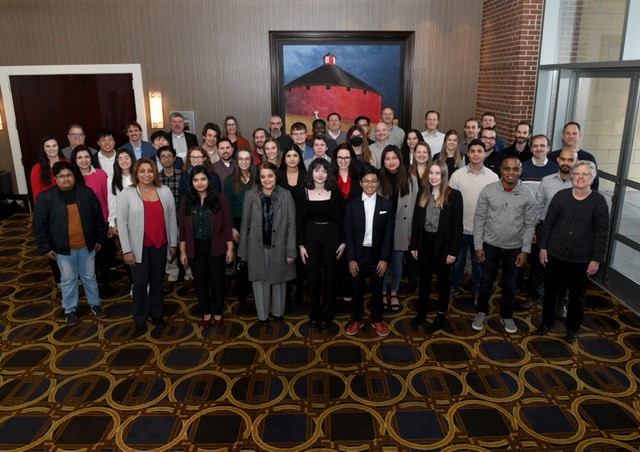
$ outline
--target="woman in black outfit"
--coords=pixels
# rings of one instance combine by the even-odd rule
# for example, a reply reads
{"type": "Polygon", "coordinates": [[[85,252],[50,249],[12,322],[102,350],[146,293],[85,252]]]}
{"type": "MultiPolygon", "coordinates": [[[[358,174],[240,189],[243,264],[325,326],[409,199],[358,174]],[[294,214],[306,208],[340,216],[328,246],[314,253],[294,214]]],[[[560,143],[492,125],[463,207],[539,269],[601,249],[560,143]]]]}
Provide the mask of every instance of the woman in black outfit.
{"type": "Polygon", "coordinates": [[[409,248],[414,259],[420,261],[419,298],[416,315],[410,324],[415,327],[422,324],[426,321],[427,305],[431,289],[432,276],[435,270],[437,278],[438,302],[436,318],[429,328],[429,332],[440,330],[444,325],[450,297],[450,270],[458,255],[462,236],[463,203],[461,193],[448,185],[448,171],[446,163],[439,161],[432,161],[429,166],[428,174],[429,182],[418,196],[413,217],[411,239],[409,248]]]}
{"type": "Polygon", "coordinates": [[[308,287],[311,298],[311,306],[309,314],[311,327],[328,327],[334,317],[335,283],[335,271],[336,263],[344,252],[346,246],[343,242],[343,197],[336,185],[336,178],[328,160],[317,158],[310,163],[305,183],[305,200],[300,204],[298,220],[298,240],[301,259],[306,266],[308,287]]]}

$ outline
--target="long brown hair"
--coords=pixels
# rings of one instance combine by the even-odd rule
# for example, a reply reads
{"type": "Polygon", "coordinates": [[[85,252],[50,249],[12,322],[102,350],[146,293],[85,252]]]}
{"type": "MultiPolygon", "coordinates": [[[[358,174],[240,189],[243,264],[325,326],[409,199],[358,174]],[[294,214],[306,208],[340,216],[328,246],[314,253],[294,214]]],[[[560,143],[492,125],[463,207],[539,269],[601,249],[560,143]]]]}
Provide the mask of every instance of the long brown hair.
{"type": "Polygon", "coordinates": [[[462,155],[459,149],[460,139],[460,134],[455,129],[451,129],[446,132],[443,142],[443,145],[439,155],[439,161],[445,162],[448,157],[446,143],[448,138],[452,135],[456,135],[458,139],[458,146],[454,153],[454,164],[456,168],[460,168],[460,163],[462,159],[462,155]]]}
{"type": "Polygon", "coordinates": [[[197,151],[203,154],[204,157],[202,165],[206,167],[210,172],[213,172],[213,165],[206,151],[203,147],[199,146],[192,146],[187,152],[184,163],[183,170],[188,172],[192,167],[192,165],[190,160],[190,156],[193,151],[197,151]]]}
{"type": "MultiPolygon", "coordinates": [[[[244,184],[241,177],[242,176],[240,166],[236,164],[230,176],[232,181],[231,183],[234,193],[240,193],[243,189],[244,184]]],[[[248,188],[252,187],[255,181],[256,173],[253,156],[251,151],[245,148],[241,148],[238,152],[236,159],[238,159],[241,152],[247,152],[250,158],[249,175],[248,188]]]]}
{"type": "MultiPolygon", "coordinates": [[[[440,209],[444,208],[448,201],[449,194],[451,193],[451,189],[448,184],[448,168],[445,162],[438,160],[436,161],[432,161],[428,166],[426,173],[428,173],[432,166],[438,166],[441,174],[441,180],[439,190],[440,194],[436,200],[436,207],[440,209]]],[[[427,182],[419,200],[419,205],[421,208],[425,208],[433,191],[431,184],[427,182]]]]}
{"type": "Polygon", "coordinates": [[[387,145],[384,149],[381,156],[380,179],[380,194],[385,197],[390,198],[396,193],[398,197],[403,197],[410,193],[411,189],[410,185],[413,183],[403,162],[402,154],[399,148],[394,145],[387,145]],[[389,179],[388,172],[384,166],[384,162],[385,158],[388,153],[394,153],[397,157],[400,163],[399,167],[396,174],[396,181],[397,187],[392,187],[389,179]]]}
{"type": "Polygon", "coordinates": [[[428,169],[430,164],[432,160],[432,152],[430,148],[429,144],[423,141],[419,141],[416,145],[414,149],[414,156],[413,161],[408,170],[409,174],[415,176],[422,186],[428,184],[428,169]],[[427,151],[429,157],[427,161],[424,173],[420,176],[418,168],[418,164],[416,160],[415,156],[418,146],[424,147],[427,151]]]}

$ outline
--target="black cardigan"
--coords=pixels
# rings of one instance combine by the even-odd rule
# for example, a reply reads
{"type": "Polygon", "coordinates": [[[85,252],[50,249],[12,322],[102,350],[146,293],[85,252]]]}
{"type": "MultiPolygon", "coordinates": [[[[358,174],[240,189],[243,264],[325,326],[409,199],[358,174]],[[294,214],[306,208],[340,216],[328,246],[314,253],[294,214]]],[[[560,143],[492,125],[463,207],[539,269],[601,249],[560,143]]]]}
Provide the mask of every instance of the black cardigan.
{"type": "MultiPolygon", "coordinates": [[[[435,256],[442,257],[449,255],[457,257],[459,253],[463,230],[463,203],[461,193],[457,190],[451,189],[448,199],[440,213],[438,228],[436,235],[436,241],[435,256]]],[[[414,251],[420,251],[425,230],[424,229],[426,211],[426,207],[420,207],[419,203],[423,189],[421,189],[417,196],[412,223],[411,240],[409,246],[409,250],[414,251]]]]}

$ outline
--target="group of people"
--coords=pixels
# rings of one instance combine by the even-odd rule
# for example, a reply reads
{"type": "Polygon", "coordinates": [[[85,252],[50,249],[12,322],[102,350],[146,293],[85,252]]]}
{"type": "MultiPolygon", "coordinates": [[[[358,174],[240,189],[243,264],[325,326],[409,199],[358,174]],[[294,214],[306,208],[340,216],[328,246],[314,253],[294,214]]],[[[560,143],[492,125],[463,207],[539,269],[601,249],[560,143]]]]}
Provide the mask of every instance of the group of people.
{"type": "Polygon", "coordinates": [[[540,335],[548,333],[559,310],[566,309],[567,341],[574,342],[581,324],[588,276],[594,275],[605,258],[608,233],[608,210],[604,197],[590,187],[598,182],[594,157],[579,148],[580,126],[572,121],[563,128],[564,148],[549,154],[549,139],[543,135],[532,136],[529,123],[519,122],[511,147],[496,135],[494,114],[466,120],[463,136],[456,131],[438,132],[439,112],[429,111],[425,116],[426,131],[404,130],[394,123],[393,109],[384,106],[379,122],[371,129],[370,119],[360,115],[348,128],[337,112],[314,120],[310,137],[304,123],[294,122],[287,136],[280,116],[272,115],[268,128],[257,128],[252,135],[253,146],[241,134],[237,118],[227,115],[222,130],[214,123],[205,124],[200,145],[196,136],[186,131],[183,116],[176,112],[170,116],[171,132],[155,131],[148,142],[142,140],[141,126],[132,120],[125,128],[129,141],[116,150],[113,131],[99,130],[96,150],[85,145],[83,128],[75,123],[69,130],[69,147],[61,150],[54,136],[43,137],[39,163],[32,169],[31,184],[35,202],[34,231],[40,251],[49,257],[55,281],[60,283],[67,324],[77,323],[78,277],[82,283],[92,312],[99,318],[107,316],[99,301],[111,295],[110,274],[115,264],[117,238],[131,284],[132,310],[137,334],[145,334],[149,317],[156,327],[163,327],[163,280],[192,279],[202,314],[202,328],[222,327],[227,286],[224,278],[232,267],[238,299],[245,303],[252,289],[259,321],[283,323],[286,301],[309,299],[309,327],[328,328],[334,318],[337,302],[351,302],[353,313],[344,333],[356,335],[365,323],[364,291],[369,280],[371,328],[381,337],[389,334],[383,312],[401,310],[400,281],[404,273],[419,295],[411,325],[434,333],[445,325],[450,298],[460,292],[468,252],[471,258],[471,290],[478,312],[470,327],[483,330],[498,269],[502,267],[502,299],[499,320],[508,334],[517,332],[513,310],[532,308],[544,294],[540,335]],[[527,302],[516,305],[516,294],[530,255],[527,302]],[[438,300],[433,321],[426,325],[432,278],[435,273],[438,300]]]}

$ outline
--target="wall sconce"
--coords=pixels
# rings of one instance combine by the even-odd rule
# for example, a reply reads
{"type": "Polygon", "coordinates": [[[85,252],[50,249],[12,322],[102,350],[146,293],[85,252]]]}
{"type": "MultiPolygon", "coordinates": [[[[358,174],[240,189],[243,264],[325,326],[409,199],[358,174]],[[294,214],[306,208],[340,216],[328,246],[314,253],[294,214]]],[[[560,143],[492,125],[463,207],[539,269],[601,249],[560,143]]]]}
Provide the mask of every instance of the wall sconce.
{"type": "Polygon", "coordinates": [[[0,112],[0,130],[4,130],[4,128],[2,120],[2,115],[0,112]]]}
{"type": "Polygon", "coordinates": [[[164,126],[163,115],[162,96],[160,92],[156,91],[150,91],[149,94],[150,118],[151,122],[151,127],[155,129],[162,129],[164,126]]]}

